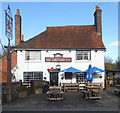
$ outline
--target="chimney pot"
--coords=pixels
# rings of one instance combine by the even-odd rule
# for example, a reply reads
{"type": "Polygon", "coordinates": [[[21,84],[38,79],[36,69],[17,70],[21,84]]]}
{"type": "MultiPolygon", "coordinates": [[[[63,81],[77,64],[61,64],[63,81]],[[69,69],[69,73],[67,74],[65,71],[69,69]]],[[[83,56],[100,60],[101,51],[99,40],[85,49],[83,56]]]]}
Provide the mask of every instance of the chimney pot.
{"type": "Polygon", "coordinates": [[[97,7],[96,5],[96,10],[99,9],[98,5],[97,7]]]}
{"type": "Polygon", "coordinates": [[[24,41],[24,35],[22,35],[22,41],[24,41]]]}
{"type": "Polygon", "coordinates": [[[18,8],[17,11],[17,15],[20,15],[19,10],[18,8]]]}

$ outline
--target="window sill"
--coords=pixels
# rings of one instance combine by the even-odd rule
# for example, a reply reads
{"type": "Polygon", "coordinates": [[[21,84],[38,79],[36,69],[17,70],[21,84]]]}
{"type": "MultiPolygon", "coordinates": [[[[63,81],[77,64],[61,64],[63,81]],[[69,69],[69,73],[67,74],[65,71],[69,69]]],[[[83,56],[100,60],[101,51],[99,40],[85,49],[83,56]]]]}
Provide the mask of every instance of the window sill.
{"type": "Polygon", "coordinates": [[[39,60],[25,60],[25,63],[41,63],[43,61],[39,60]]]}
{"type": "Polygon", "coordinates": [[[71,79],[64,79],[67,80],[73,80],[71,79]]]}
{"type": "Polygon", "coordinates": [[[76,62],[92,62],[92,60],[76,60],[76,62]]]}

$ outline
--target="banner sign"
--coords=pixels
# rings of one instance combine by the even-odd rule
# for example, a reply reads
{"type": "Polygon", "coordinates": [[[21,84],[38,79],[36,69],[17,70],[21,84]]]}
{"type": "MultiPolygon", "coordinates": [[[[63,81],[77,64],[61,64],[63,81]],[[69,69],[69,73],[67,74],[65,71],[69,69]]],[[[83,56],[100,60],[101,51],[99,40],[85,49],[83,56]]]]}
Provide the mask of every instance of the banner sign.
{"type": "Polygon", "coordinates": [[[7,12],[6,10],[5,13],[5,31],[6,35],[12,36],[13,30],[12,26],[13,24],[13,20],[11,16],[10,18],[10,16],[7,12]]]}
{"type": "Polygon", "coordinates": [[[46,57],[45,60],[45,62],[71,62],[71,58],[50,58],[46,57]]]}
{"type": "Polygon", "coordinates": [[[58,53],[53,55],[55,56],[53,58],[49,57],[47,57],[45,58],[45,62],[71,62],[73,60],[70,58],[63,58],[63,54],[58,53]]]}

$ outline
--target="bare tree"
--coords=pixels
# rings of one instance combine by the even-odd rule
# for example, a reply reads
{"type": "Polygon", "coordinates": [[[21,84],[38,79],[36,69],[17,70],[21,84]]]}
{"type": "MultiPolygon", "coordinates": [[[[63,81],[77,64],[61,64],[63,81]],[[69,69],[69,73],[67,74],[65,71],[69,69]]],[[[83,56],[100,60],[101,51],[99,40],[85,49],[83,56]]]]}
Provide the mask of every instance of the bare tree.
{"type": "Polygon", "coordinates": [[[113,59],[108,56],[104,58],[105,60],[105,69],[110,70],[114,70],[116,67],[114,62],[113,64],[113,59]]]}
{"type": "Polygon", "coordinates": [[[116,69],[119,70],[120,70],[120,57],[118,57],[115,63],[116,65],[116,69]]]}
{"type": "Polygon", "coordinates": [[[105,58],[105,63],[111,63],[112,64],[113,63],[113,59],[108,56],[106,57],[105,55],[104,60],[105,58]]]}
{"type": "Polygon", "coordinates": [[[5,48],[4,47],[1,41],[1,38],[0,40],[0,59],[7,55],[7,49],[5,48]]]}

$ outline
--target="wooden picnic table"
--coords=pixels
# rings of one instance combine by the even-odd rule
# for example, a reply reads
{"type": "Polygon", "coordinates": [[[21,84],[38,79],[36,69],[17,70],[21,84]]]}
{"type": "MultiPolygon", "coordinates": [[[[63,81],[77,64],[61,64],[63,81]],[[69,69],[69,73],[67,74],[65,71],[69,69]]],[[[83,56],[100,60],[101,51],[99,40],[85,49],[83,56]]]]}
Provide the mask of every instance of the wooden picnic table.
{"type": "Polygon", "coordinates": [[[63,91],[49,91],[46,93],[47,99],[48,100],[63,100],[63,91]]]}
{"type": "Polygon", "coordinates": [[[120,88],[120,85],[116,85],[114,86],[120,88]]]}
{"type": "Polygon", "coordinates": [[[77,92],[79,88],[79,84],[77,83],[63,83],[63,88],[65,93],[66,90],[67,92],[70,91],[76,91],[77,92]]]}
{"type": "MultiPolygon", "coordinates": [[[[85,98],[88,99],[92,99],[101,98],[101,94],[100,90],[102,86],[85,86],[84,88],[86,89],[85,94],[85,98]],[[94,97],[93,95],[94,93],[94,97]]],[[[83,92],[84,92],[84,91],[83,90],[83,92]]]]}
{"type": "Polygon", "coordinates": [[[116,88],[114,90],[115,95],[120,95],[120,85],[115,85],[116,88]]]}
{"type": "Polygon", "coordinates": [[[49,89],[49,91],[60,91],[61,89],[61,87],[57,86],[56,87],[50,86],[49,89]]]}
{"type": "Polygon", "coordinates": [[[96,89],[100,89],[100,86],[83,86],[86,88],[90,90],[96,89]]]}

